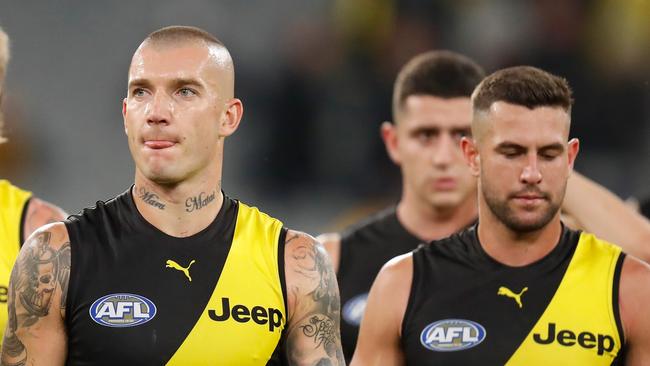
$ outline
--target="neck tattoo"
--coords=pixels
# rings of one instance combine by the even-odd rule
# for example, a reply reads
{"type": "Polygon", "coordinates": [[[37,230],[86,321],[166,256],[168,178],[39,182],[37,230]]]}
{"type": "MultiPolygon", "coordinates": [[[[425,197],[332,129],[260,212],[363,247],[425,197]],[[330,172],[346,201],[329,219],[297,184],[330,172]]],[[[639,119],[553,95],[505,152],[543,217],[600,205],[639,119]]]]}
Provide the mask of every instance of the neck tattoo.
{"type": "Polygon", "coordinates": [[[165,209],[165,204],[161,203],[160,200],[159,196],[146,190],[143,186],[138,189],[139,197],[145,203],[158,209],[163,210],[165,209]]]}
{"type": "Polygon", "coordinates": [[[186,211],[188,212],[192,212],[196,210],[200,210],[215,200],[216,191],[213,191],[210,195],[203,192],[196,196],[187,198],[185,203],[186,211]]]}

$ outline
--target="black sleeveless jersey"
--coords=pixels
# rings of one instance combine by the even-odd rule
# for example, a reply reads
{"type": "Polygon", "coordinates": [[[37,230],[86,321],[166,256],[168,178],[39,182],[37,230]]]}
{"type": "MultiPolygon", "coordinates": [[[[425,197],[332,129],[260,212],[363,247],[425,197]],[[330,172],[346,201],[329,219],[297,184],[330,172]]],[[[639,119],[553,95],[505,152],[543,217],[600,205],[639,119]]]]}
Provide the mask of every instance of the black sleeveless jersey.
{"type": "Polygon", "coordinates": [[[200,364],[259,365],[279,363],[279,345],[286,319],[286,295],[284,283],[284,237],[286,233],[280,222],[224,195],[223,206],[212,224],[197,234],[184,238],[177,238],[164,234],[144,219],[137,209],[130,190],[120,196],[70,217],[66,222],[71,248],[71,270],[67,298],[65,322],[68,339],[67,365],[196,365],[200,364]]]}
{"type": "Polygon", "coordinates": [[[364,311],[369,290],[378,272],[387,261],[395,256],[409,252],[418,246],[422,241],[407,231],[397,219],[395,206],[379,212],[342,233],[341,242],[339,267],[337,276],[339,285],[342,309],[341,335],[344,354],[348,363],[352,357],[356,345],[360,323],[364,311]]]}
{"type": "Polygon", "coordinates": [[[450,237],[418,248],[413,253],[413,280],[409,299],[402,326],[402,347],[408,365],[612,365],[621,362],[623,336],[618,309],[618,287],[621,267],[624,257],[619,248],[597,239],[592,235],[564,229],[558,244],[550,253],[537,262],[521,267],[510,267],[497,262],[487,255],[482,249],[475,226],[450,237]]]}

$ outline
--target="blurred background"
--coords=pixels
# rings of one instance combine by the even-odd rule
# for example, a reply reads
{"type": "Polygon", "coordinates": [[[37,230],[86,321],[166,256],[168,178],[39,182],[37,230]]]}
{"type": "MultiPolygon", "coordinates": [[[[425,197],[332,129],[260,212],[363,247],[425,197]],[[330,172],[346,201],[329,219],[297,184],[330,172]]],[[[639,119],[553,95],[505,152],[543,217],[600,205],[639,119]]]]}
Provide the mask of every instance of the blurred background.
{"type": "Polygon", "coordinates": [[[400,186],[399,171],[387,158],[379,133],[380,122],[391,119],[390,102],[393,82],[399,68],[414,55],[425,50],[443,48],[461,52],[475,59],[489,72],[503,67],[529,63],[567,78],[574,89],[572,136],[582,139],[577,169],[625,198],[650,196],[650,0],[496,0],[492,1],[466,0],[296,0],[74,1],[0,0],[0,24],[11,38],[12,58],[9,65],[3,106],[6,115],[8,143],[0,145],[0,175],[73,213],[123,192],[132,183],[134,171],[122,125],[121,102],[126,93],[127,71],[132,53],[147,34],[165,25],[180,24],[199,26],[216,35],[230,48],[236,67],[236,94],[243,100],[245,112],[240,130],[226,142],[223,188],[229,194],[284,220],[286,225],[316,234],[339,227],[347,221],[398,199],[400,186]]]}

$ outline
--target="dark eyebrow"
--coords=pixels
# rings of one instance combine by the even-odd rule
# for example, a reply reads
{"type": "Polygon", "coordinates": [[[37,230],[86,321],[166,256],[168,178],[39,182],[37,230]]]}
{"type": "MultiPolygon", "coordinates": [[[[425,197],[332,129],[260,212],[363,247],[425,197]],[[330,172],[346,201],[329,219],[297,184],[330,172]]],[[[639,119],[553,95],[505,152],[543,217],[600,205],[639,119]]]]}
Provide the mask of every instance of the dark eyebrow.
{"type": "MultiPolygon", "coordinates": [[[[195,79],[189,78],[175,78],[170,81],[170,84],[176,88],[182,86],[193,86],[197,87],[204,88],[204,85],[199,81],[195,79]]],[[[138,79],[133,79],[129,81],[128,88],[130,89],[138,87],[151,87],[151,83],[148,79],[140,78],[136,78],[138,79]]]]}
{"type": "Polygon", "coordinates": [[[495,150],[510,149],[522,150],[526,151],[528,149],[527,148],[521,145],[511,142],[506,141],[499,144],[494,148],[495,150]]]}
{"type": "Polygon", "coordinates": [[[131,89],[137,87],[148,87],[152,84],[146,79],[133,79],[129,81],[128,85],[128,89],[131,89]]]}
{"type": "Polygon", "coordinates": [[[422,126],[414,129],[409,133],[412,135],[416,135],[425,132],[432,133],[436,134],[440,132],[440,129],[436,127],[430,127],[422,126]]]}
{"type": "Polygon", "coordinates": [[[541,152],[553,151],[553,150],[561,152],[565,151],[564,150],[564,145],[559,143],[554,143],[552,144],[543,146],[538,150],[541,152]]]}
{"type": "Polygon", "coordinates": [[[462,133],[471,134],[471,127],[467,126],[469,127],[456,127],[451,129],[451,132],[454,133],[458,133],[458,132],[462,133]]]}

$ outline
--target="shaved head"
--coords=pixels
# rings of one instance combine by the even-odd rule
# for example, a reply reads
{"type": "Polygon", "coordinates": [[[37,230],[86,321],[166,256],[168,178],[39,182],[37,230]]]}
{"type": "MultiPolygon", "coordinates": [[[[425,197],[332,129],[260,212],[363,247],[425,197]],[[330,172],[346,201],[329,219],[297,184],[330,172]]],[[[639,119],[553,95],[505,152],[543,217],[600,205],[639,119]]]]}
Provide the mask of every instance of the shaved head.
{"type": "Polygon", "coordinates": [[[130,70],[134,67],[142,50],[146,48],[150,48],[156,50],[163,50],[171,48],[200,46],[204,46],[208,49],[209,59],[220,71],[221,77],[220,83],[224,98],[232,98],[234,95],[234,66],[232,58],[228,50],[222,42],[211,34],[197,27],[185,26],[170,26],[154,31],[145,38],[136,51],[132,59],[130,70]]]}

